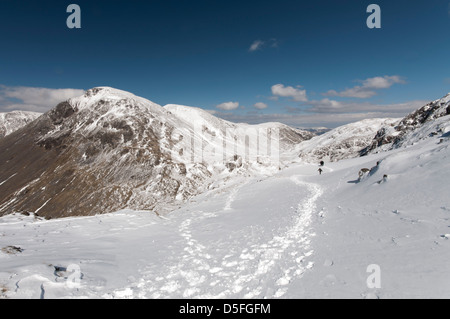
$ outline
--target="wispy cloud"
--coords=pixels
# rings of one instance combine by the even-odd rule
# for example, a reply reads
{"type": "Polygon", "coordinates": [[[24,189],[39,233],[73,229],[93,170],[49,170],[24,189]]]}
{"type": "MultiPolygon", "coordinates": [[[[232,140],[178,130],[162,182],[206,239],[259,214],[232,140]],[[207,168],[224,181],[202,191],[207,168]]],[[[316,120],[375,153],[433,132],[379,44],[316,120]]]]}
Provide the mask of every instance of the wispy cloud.
{"type": "Polygon", "coordinates": [[[302,90],[300,85],[295,88],[291,86],[285,86],[282,84],[275,84],[277,85],[273,85],[271,89],[273,96],[278,97],[283,97],[292,98],[293,101],[300,102],[304,102],[308,101],[306,90],[302,90]]]}
{"type": "Polygon", "coordinates": [[[268,40],[254,40],[249,49],[250,52],[254,52],[260,50],[267,47],[271,48],[275,48],[278,47],[278,41],[275,39],[272,39],[268,40]]]}
{"type": "Polygon", "coordinates": [[[252,106],[255,108],[260,110],[265,109],[269,106],[267,104],[262,102],[257,102],[259,103],[256,103],[252,106]]]}
{"type": "Polygon", "coordinates": [[[217,105],[216,107],[221,110],[229,111],[237,109],[239,107],[239,103],[237,102],[227,102],[217,105]]]}
{"type": "MultiPolygon", "coordinates": [[[[359,113],[385,113],[395,117],[399,116],[403,116],[412,111],[428,103],[430,101],[416,100],[403,103],[389,104],[378,104],[367,102],[361,103],[337,101],[328,99],[323,99],[321,100],[310,101],[306,104],[310,105],[310,108],[297,108],[298,112],[303,112],[324,114],[324,113],[328,114],[359,113]]],[[[295,112],[296,108],[290,108],[290,112],[295,112]]]]}
{"type": "Polygon", "coordinates": [[[265,114],[258,112],[248,112],[245,114],[237,114],[221,112],[214,114],[219,117],[232,122],[241,123],[257,124],[269,122],[280,122],[293,127],[327,127],[331,128],[366,119],[377,118],[402,118],[406,115],[429,102],[417,100],[403,103],[382,105],[367,103],[362,104],[352,103],[345,103],[325,99],[320,101],[310,101],[309,103],[316,105],[307,110],[298,107],[287,108],[285,113],[265,114]]]}
{"type": "Polygon", "coordinates": [[[377,95],[377,90],[386,89],[390,88],[393,84],[403,84],[406,82],[399,76],[395,75],[393,76],[375,77],[371,78],[361,81],[363,85],[353,87],[340,92],[338,92],[335,90],[330,90],[322,95],[328,96],[332,96],[352,98],[369,98],[377,95]]]}
{"type": "Polygon", "coordinates": [[[297,114],[281,113],[273,114],[251,113],[244,114],[222,113],[217,113],[216,116],[232,122],[239,123],[258,124],[270,122],[279,122],[290,126],[299,128],[322,127],[332,128],[369,118],[399,118],[399,116],[393,116],[389,113],[380,113],[354,113],[332,114],[297,114]]]}
{"type": "Polygon", "coordinates": [[[253,52],[259,50],[263,47],[264,43],[264,41],[259,40],[255,40],[251,45],[249,49],[250,52],[253,52]]]}
{"type": "Polygon", "coordinates": [[[83,95],[85,91],[80,89],[53,89],[47,88],[25,87],[15,87],[0,85],[0,111],[5,112],[9,112],[14,110],[18,110],[40,112],[45,112],[52,108],[61,102],[71,98],[83,95]]]}

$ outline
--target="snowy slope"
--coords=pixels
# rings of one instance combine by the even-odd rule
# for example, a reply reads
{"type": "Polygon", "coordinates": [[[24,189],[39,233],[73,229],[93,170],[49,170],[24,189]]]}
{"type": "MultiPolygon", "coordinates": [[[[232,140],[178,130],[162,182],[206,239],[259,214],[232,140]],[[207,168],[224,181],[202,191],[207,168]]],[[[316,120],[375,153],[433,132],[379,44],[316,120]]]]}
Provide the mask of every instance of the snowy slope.
{"type": "Polygon", "coordinates": [[[378,130],[382,127],[392,127],[398,123],[401,119],[368,119],[358,122],[345,125],[332,130],[302,143],[298,148],[299,156],[302,160],[316,163],[322,160],[326,162],[333,162],[345,159],[359,156],[360,151],[371,143],[378,130]]]}
{"type": "Polygon", "coordinates": [[[22,111],[13,111],[8,113],[0,113],[0,138],[4,137],[16,131],[37,118],[41,115],[41,113],[22,111]]]}
{"type": "Polygon", "coordinates": [[[391,151],[327,164],[322,175],[318,175],[316,165],[298,163],[272,176],[238,176],[221,187],[192,198],[187,204],[163,218],[147,212],[126,210],[99,216],[44,221],[33,216],[11,215],[0,218],[0,248],[5,248],[0,254],[0,283],[5,297],[12,298],[310,298],[450,298],[450,200],[447,187],[450,176],[450,146],[448,137],[435,136],[427,139],[420,139],[412,146],[391,151]],[[368,265],[378,265],[381,272],[380,288],[371,288],[366,284],[369,277],[368,265]],[[358,183],[358,170],[374,167],[370,176],[358,183]],[[73,273],[61,271],[67,267],[77,270],[73,273]]]}
{"type": "MultiPolygon", "coordinates": [[[[264,141],[272,139],[267,135],[271,132],[276,132],[277,140],[279,137],[279,148],[277,145],[281,162],[291,160],[294,155],[294,150],[299,144],[312,138],[314,134],[307,131],[293,128],[281,123],[274,122],[251,125],[243,123],[234,123],[220,119],[199,108],[180,105],[169,104],[163,107],[176,116],[180,120],[186,122],[186,125],[194,125],[198,128],[195,135],[206,141],[210,144],[208,149],[220,149],[223,143],[232,145],[237,144],[237,152],[241,155],[246,153],[245,146],[248,145],[249,150],[256,150],[264,141]],[[244,139],[249,136],[248,144],[244,139]],[[202,127],[208,129],[201,129],[202,127]]],[[[262,162],[262,157],[257,160],[262,162]]]]}
{"type": "Polygon", "coordinates": [[[189,106],[172,104],[164,105],[164,108],[179,118],[189,123],[195,123],[199,125],[203,125],[221,130],[229,128],[236,128],[238,125],[234,123],[221,119],[214,116],[208,112],[200,108],[189,106]]]}
{"type": "Polygon", "coordinates": [[[317,268],[315,274],[311,273],[302,284],[308,286],[314,283],[320,283],[310,297],[375,298],[450,298],[450,253],[449,248],[450,228],[450,219],[449,200],[447,188],[450,169],[448,158],[450,149],[448,139],[445,144],[439,144],[439,139],[434,139],[429,145],[419,144],[407,149],[346,161],[345,168],[335,167],[332,173],[323,175],[323,183],[329,185],[318,204],[321,209],[322,220],[316,230],[320,237],[316,239],[317,268]],[[381,270],[381,289],[371,289],[363,286],[369,275],[366,268],[372,264],[378,265],[381,270]],[[360,183],[356,183],[358,169],[365,167],[376,167],[376,161],[382,161],[371,177],[360,183]],[[384,183],[384,175],[388,176],[384,183]]]}

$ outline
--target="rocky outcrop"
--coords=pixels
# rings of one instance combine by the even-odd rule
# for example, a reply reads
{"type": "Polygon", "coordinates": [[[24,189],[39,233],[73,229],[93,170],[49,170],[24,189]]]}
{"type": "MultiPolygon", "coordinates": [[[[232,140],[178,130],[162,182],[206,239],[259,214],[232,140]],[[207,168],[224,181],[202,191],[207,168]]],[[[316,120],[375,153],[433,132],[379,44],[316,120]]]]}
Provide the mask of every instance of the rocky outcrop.
{"type": "Polygon", "coordinates": [[[319,136],[317,136],[299,145],[298,150],[300,158],[305,161],[319,163],[319,161],[332,162],[350,158],[358,157],[360,151],[371,143],[376,132],[382,127],[392,127],[397,124],[400,119],[368,119],[361,121],[345,125],[334,129],[319,136]]]}
{"type": "Polygon", "coordinates": [[[408,133],[412,132],[420,128],[425,124],[450,114],[450,93],[438,100],[431,102],[419,109],[411,113],[404,118],[394,127],[384,127],[379,130],[371,143],[359,153],[363,156],[376,151],[381,148],[385,150],[393,149],[402,146],[408,133]]]}

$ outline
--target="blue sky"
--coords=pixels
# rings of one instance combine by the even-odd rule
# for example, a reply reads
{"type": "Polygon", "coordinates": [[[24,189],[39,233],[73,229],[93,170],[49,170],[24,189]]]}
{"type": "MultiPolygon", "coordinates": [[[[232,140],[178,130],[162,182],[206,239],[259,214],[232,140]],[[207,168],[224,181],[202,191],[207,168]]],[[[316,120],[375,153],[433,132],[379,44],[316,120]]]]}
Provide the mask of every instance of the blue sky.
{"type": "Polygon", "coordinates": [[[19,109],[46,111],[57,101],[96,86],[109,86],[128,91],[162,105],[170,103],[199,106],[231,121],[255,123],[270,121],[279,121],[298,127],[326,126],[331,127],[366,118],[381,117],[401,117],[427,102],[441,97],[450,91],[450,0],[384,1],[374,0],[264,1],[180,1],[102,1],[29,1],[1,0],[0,5],[0,26],[2,33],[0,56],[0,111],[19,109]],[[366,7],[373,2],[381,7],[382,29],[368,29],[366,7]],[[81,7],[81,29],[68,29],[66,7],[74,2],[81,7]]]}

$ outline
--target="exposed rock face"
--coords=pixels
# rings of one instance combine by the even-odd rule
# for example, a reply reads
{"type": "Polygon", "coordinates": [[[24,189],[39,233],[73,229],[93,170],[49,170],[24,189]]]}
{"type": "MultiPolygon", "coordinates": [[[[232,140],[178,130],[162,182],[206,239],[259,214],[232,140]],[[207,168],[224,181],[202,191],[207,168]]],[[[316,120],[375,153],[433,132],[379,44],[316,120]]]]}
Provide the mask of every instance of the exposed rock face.
{"type": "Polygon", "coordinates": [[[382,127],[377,133],[371,144],[365,148],[359,153],[363,156],[376,151],[381,147],[385,150],[396,148],[402,146],[408,133],[412,132],[419,129],[427,123],[428,123],[450,114],[450,93],[438,100],[431,102],[419,109],[411,113],[399,122],[399,124],[394,127],[382,127]]]}
{"type": "MultiPolygon", "coordinates": [[[[203,134],[193,131],[189,119],[185,119],[154,103],[126,92],[110,88],[94,88],[86,92],[83,96],[63,102],[28,125],[0,140],[0,216],[16,212],[31,212],[47,218],[90,215],[112,212],[125,208],[154,211],[160,213],[168,211],[182,201],[205,190],[212,183],[215,175],[228,169],[224,163],[213,163],[205,161],[191,161],[188,152],[195,143],[202,145],[215,143],[217,139],[212,132],[221,132],[221,126],[232,128],[233,139],[244,139],[239,134],[242,126],[211,117],[215,124],[203,122],[203,134]]],[[[290,147],[303,140],[302,132],[284,127],[280,132],[281,144],[290,147]]]]}

